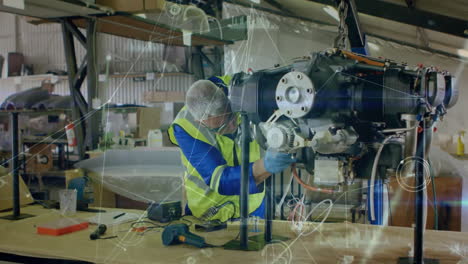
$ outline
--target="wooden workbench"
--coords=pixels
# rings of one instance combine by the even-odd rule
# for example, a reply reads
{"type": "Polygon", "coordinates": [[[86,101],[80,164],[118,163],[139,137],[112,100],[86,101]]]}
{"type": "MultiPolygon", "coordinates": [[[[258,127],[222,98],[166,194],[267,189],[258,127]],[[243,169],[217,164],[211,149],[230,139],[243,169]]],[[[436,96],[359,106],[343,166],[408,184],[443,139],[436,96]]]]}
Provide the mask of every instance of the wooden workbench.
{"type": "MultiPolygon", "coordinates": [[[[119,236],[115,239],[91,241],[88,236],[96,227],[92,226],[85,230],[57,237],[39,235],[35,234],[35,225],[54,220],[60,217],[57,211],[44,209],[36,205],[22,208],[22,212],[37,215],[35,217],[13,222],[0,219],[0,252],[19,255],[47,258],[55,258],[103,263],[185,263],[189,264],[202,263],[274,263],[275,258],[280,263],[339,263],[343,256],[353,256],[353,263],[395,263],[398,257],[407,256],[412,238],[413,229],[397,227],[384,227],[346,223],[330,223],[321,225],[318,231],[306,236],[298,236],[289,229],[289,222],[274,222],[274,233],[289,236],[291,239],[283,243],[272,244],[257,252],[245,252],[225,250],[220,248],[197,249],[187,245],[181,245],[166,247],[161,244],[161,230],[154,230],[138,236],[135,232],[128,232],[129,224],[111,227],[106,234],[119,236]]],[[[465,233],[441,231],[427,231],[425,237],[425,257],[438,258],[443,263],[456,263],[463,258],[451,251],[450,246],[468,247],[468,237],[465,233]]],[[[208,243],[220,245],[236,237],[239,228],[235,222],[226,230],[203,234],[208,243]]],[[[78,212],[76,217],[85,218],[94,214],[78,212]]],[[[461,251],[462,255],[468,253],[466,249],[461,251]]],[[[142,211],[130,210],[135,212],[142,213],[142,211]]]]}

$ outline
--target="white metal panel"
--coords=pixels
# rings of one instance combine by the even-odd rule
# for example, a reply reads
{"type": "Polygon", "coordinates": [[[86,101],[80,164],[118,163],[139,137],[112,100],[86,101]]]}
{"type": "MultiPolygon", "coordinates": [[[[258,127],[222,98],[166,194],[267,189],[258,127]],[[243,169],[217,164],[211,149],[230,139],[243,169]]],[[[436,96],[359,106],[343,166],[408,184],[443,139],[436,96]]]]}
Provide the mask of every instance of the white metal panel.
{"type": "MultiPolygon", "coordinates": [[[[111,55],[110,74],[118,74],[152,72],[159,72],[166,69],[163,61],[165,45],[130,39],[98,33],[97,41],[98,61],[97,69],[100,74],[105,72],[106,55],[111,55]]],[[[33,64],[35,74],[42,74],[50,70],[66,70],[61,25],[56,23],[37,25],[28,24],[24,19],[19,19],[18,27],[19,51],[25,55],[27,64],[33,64]]],[[[184,91],[194,82],[193,76],[165,76],[151,81],[137,82],[130,78],[110,78],[109,87],[103,82],[98,83],[98,95],[103,103],[110,99],[112,103],[128,104],[132,103],[143,104],[143,98],[144,92],[152,90],[163,90],[184,91]]],[[[15,51],[14,15],[0,13],[0,22],[6,26],[0,28],[0,50],[15,51]]],[[[40,86],[40,81],[23,80],[20,84],[15,85],[13,78],[0,80],[0,102],[13,93],[26,90],[30,88],[40,86]]],[[[69,95],[68,80],[62,80],[55,86],[55,94],[69,95]]],[[[76,39],[75,41],[76,55],[79,64],[86,51],[76,39]]],[[[87,89],[85,80],[81,89],[85,99],[87,89]]]]}
{"type": "Polygon", "coordinates": [[[194,81],[194,76],[190,75],[184,75],[180,76],[169,76],[159,77],[154,80],[139,82],[133,81],[133,78],[111,78],[107,89],[105,83],[100,83],[98,91],[99,91],[98,95],[102,102],[106,102],[110,100],[111,103],[122,104],[145,104],[143,97],[145,92],[154,90],[175,91],[186,91],[194,81]]]}
{"type": "Polygon", "coordinates": [[[100,57],[100,69],[104,70],[105,58],[108,54],[111,56],[112,60],[110,67],[112,73],[125,73],[129,72],[134,73],[138,72],[159,71],[162,67],[163,63],[164,45],[162,44],[154,43],[108,35],[109,34],[100,34],[100,51],[99,49],[100,57]]]}
{"type": "MultiPolygon", "coordinates": [[[[33,25],[28,23],[22,19],[20,19],[19,28],[19,44],[20,50],[26,57],[26,64],[33,64],[35,74],[43,74],[50,70],[62,70],[66,71],[66,66],[64,52],[63,39],[61,25],[56,23],[33,25]]],[[[75,39],[74,43],[75,47],[78,66],[86,52],[85,48],[81,45],[79,41],[75,39]]],[[[85,34],[84,30],[80,31],[85,34]]]]}
{"type": "MultiPolygon", "coordinates": [[[[0,103],[4,101],[8,96],[17,92],[28,90],[28,89],[41,86],[41,80],[28,80],[24,78],[19,77],[22,81],[15,81],[15,78],[0,79],[0,103]]],[[[55,94],[62,95],[69,95],[68,82],[64,80],[55,85],[55,94]]]]}
{"type": "MultiPolygon", "coordinates": [[[[174,91],[186,91],[195,80],[193,75],[182,75],[180,76],[168,76],[158,77],[154,80],[146,81],[134,81],[132,77],[122,78],[110,78],[109,85],[107,88],[105,82],[99,82],[97,87],[98,91],[98,96],[104,104],[110,99],[110,103],[123,104],[146,104],[143,100],[144,92],[155,90],[174,91]]],[[[28,80],[24,77],[19,84],[16,84],[14,78],[8,78],[6,79],[0,79],[0,102],[3,102],[9,95],[35,87],[41,86],[41,81],[35,80],[28,80]]],[[[54,93],[60,95],[69,95],[68,80],[61,80],[55,85],[55,89],[54,93]]],[[[87,90],[86,79],[81,89],[84,97],[87,98],[87,90]]]]}
{"type": "Polygon", "coordinates": [[[0,102],[2,102],[10,95],[16,92],[17,90],[13,79],[6,79],[4,80],[0,80],[0,87],[1,85],[0,92],[0,102]]]}
{"type": "Polygon", "coordinates": [[[15,35],[15,16],[11,14],[4,13],[0,13],[0,55],[2,55],[6,60],[8,52],[14,52],[16,49],[16,43],[15,45],[16,40],[15,35]],[[4,26],[6,25],[12,25],[10,26],[4,26]]]}
{"type": "Polygon", "coordinates": [[[20,19],[19,28],[19,51],[25,55],[27,65],[28,64],[33,64],[34,72],[36,74],[41,74],[45,73],[49,70],[65,70],[66,68],[64,54],[63,43],[60,25],[55,23],[51,24],[33,25],[28,23],[22,19],[20,19]]]}

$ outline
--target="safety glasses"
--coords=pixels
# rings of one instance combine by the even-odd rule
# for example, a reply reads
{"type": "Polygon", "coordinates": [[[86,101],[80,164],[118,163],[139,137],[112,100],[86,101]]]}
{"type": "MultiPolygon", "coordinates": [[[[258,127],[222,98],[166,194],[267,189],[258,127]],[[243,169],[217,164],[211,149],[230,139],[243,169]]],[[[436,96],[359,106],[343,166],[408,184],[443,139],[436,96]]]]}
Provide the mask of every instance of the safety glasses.
{"type": "Polygon", "coordinates": [[[211,117],[207,120],[199,121],[200,124],[210,131],[214,133],[218,133],[219,134],[223,132],[223,131],[230,123],[235,117],[235,114],[231,112],[217,116],[211,117]],[[223,118],[220,124],[215,124],[214,127],[206,123],[213,122],[209,120],[213,120],[220,119],[223,118]]]}

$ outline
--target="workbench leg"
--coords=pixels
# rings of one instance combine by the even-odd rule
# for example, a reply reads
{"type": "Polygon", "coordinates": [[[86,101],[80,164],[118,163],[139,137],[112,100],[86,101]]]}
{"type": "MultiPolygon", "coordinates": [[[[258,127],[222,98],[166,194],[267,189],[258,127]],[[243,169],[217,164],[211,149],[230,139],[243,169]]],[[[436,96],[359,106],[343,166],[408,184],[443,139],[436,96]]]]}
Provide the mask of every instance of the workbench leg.
{"type": "Polygon", "coordinates": [[[10,164],[11,173],[12,177],[12,185],[13,191],[12,189],[13,197],[12,196],[13,204],[13,214],[4,217],[0,217],[2,219],[14,220],[18,220],[34,216],[33,215],[25,214],[20,214],[20,203],[19,180],[19,145],[19,139],[18,116],[18,112],[10,112],[10,126],[12,143],[11,148],[12,146],[12,156],[10,164]]]}
{"type": "MultiPolygon", "coordinates": [[[[426,144],[426,133],[432,133],[424,128],[418,136],[417,143],[417,149],[416,156],[413,160],[415,164],[415,186],[416,190],[415,197],[415,217],[414,240],[414,257],[409,257],[399,258],[398,263],[403,264],[409,263],[412,264],[439,264],[439,259],[432,259],[424,258],[424,253],[423,249],[424,241],[424,215],[423,211],[424,195],[424,188],[427,188],[425,178],[425,164],[426,160],[425,153],[427,147],[426,144]]],[[[422,126],[425,127],[424,121],[422,126]]],[[[429,130],[433,129],[429,126],[429,130]]]]}
{"type": "Polygon", "coordinates": [[[18,113],[12,112],[10,115],[11,132],[12,144],[12,150],[11,171],[13,179],[13,216],[17,218],[20,214],[20,208],[19,185],[19,162],[18,135],[19,131],[18,124],[18,113]]]}
{"type": "Polygon", "coordinates": [[[270,243],[272,240],[272,230],[273,210],[273,200],[272,181],[272,177],[274,177],[274,175],[272,175],[265,180],[265,222],[264,239],[266,243],[270,243]]]}
{"type": "Polygon", "coordinates": [[[248,209],[249,187],[249,167],[250,137],[250,129],[249,122],[247,114],[242,113],[242,118],[241,129],[242,133],[241,138],[242,153],[241,158],[241,177],[240,200],[240,215],[241,219],[240,232],[240,245],[241,249],[246,250],[248,249],[248,221],[249,213],[248,209]]]}

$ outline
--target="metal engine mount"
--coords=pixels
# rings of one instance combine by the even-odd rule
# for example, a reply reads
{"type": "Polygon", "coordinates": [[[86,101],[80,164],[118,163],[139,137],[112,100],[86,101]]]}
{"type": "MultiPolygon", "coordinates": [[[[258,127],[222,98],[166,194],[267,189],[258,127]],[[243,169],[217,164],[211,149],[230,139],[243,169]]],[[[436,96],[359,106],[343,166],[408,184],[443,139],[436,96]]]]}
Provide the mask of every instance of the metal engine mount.
{"type": "Polygon", "coordinates": [[[301,72],[289,72],[282,77],[276,88],[276,102],[281,112],[286,116],[290,118],[298,118],[306,116],[312,108],[315,96],[315,90],[312,82],[308,76],[301,72]]]}
{"type": "Polygon", "coordinates": [[[343,50],[332,49],[296,60],[292,64],[259,71],[252,74],[239,73],[233,76],[231,87],[231,101],[233,110],[247,112],[255,125],[259,127],[265,143],[262,147],[284,152],[301,154],[305,148],[309,154],[301,156],[301,161],[309,172],[313,175],[316,160],[334,160],[353,165],[342,166],[347,171],[341,175],[354,175],[359,178],[371,178],[373,160],[381,145],[386,144],[381,151],[381,157],[377,174],[379,178],[385,178],[389,170],[395,171],[400,161],[414,153],[414,138],[419,121],[424,120],[428,131],[458,100],[458,89],[454,85],[454,79],[447,71],[438,71],[433,67],[410,67],[392,61],[360,56],[343,50]],[[408,116],[416,121],[408,122],[408,116]]]}

